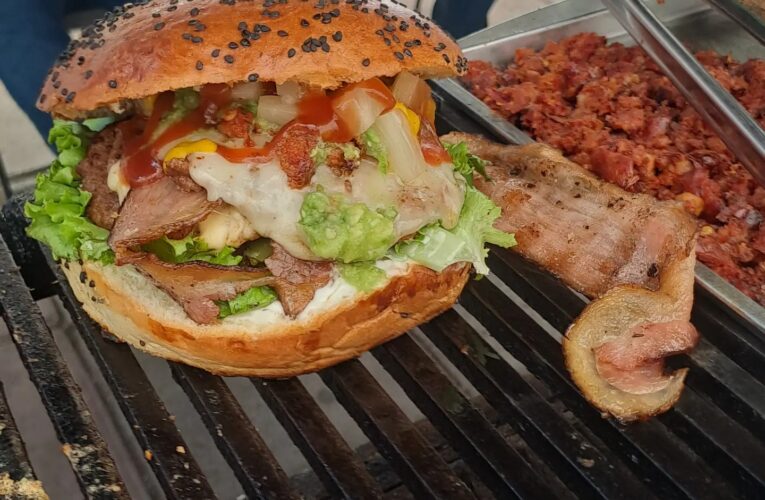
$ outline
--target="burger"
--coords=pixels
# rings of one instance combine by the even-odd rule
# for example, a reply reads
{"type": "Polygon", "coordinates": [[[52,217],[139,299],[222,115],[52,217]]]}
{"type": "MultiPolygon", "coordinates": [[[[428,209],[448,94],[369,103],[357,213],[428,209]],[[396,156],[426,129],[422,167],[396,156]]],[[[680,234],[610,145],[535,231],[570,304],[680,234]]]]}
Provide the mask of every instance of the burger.
{"type": "Polygon", "coordinates": [[[473,175],[483,175],[483,161],[469,154],[464,144],[442,144],[435,132],[435,104],[425,78],[461,75],[468,65],[455,42],[429,20],[399,5],[367,0],[157,0],[136,2],[107,13],[75,39],[50,70],[37,105],[55,118],[48,139],[59,152],[48,171],[38,176],[34,197],[25,207],[29,235],[47,245],[88,314],[113,335],[146,352],[222,374],[279,377],[308,372],[351,358],[437,315],[455,302],[472,269],[486,275],[486,243],[513,246],[513,235],[491,228],[501,209],[473,187],[473,175]]]}

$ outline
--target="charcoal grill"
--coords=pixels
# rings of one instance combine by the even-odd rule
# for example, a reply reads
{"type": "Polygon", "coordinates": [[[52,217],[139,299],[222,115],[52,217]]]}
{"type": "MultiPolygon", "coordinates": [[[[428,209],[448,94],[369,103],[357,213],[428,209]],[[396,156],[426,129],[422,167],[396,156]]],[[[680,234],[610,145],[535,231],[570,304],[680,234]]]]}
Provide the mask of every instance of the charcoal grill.
{"type": "MultiPolygon", "coordinates": [[[[258,392],[312,470],[308,477],[288,477],[243,407],[224,379],[181,364],[168,363],[175,382],[183,389],[248,498],[707,498],[758,498],[765,492],[765,339],[758,328],[703,286],[697,286],[692,320],[704,337],[692,354],[672,358],[673,365],[691,367],[684,395],[672,410],[650,421],[624,426],[599,414],[578,392],[565,370],[560,345],[561,335],[587,302],[553,277],[510,251],[492,249],[489,260],[493,275],[469,282],[457,306],[417,329],[372,351],[372,355],[426,418],[414,423],[366,365],[355,359],[321,371],[320,378],[372,443],[360,449],[350,448],[344,431],[327,415],[299,378],[280,380],[251,380],[258,392]]],[[[84,495],[94,498],[127,498],[131,495],[63,357],[35,301],[57,296],[66,308],[110,390],[141,451],[131,458],[148,462],[166,498],[216,498],[216,493],[186,444],[186,439],[128,345],[113,342],[83,311],[59,269],[45,249],[24,236],[23,195],[11,200],[0,213],[0,310],[30,378],[37,389],[84,495]]],[[[0,474],[7,472],[13,481],[36,477],[0,386],[0,474]]],[[[461,130],[506,140],[499,127],[478,119],[440,86],[433,90],[439,104],[438,131],[461,130]]]]}

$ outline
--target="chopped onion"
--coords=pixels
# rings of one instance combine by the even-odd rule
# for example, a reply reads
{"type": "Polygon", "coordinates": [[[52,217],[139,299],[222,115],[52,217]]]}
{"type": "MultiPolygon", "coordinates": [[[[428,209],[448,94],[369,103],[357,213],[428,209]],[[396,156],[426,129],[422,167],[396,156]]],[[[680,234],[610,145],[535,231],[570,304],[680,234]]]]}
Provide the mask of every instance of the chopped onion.
{"type": "Polygon", "coordinates": [[[395,100],[385,85],[378,79],[370,80],[350,85],[338,93],[333,99],[333,106],[335,113],[346,127],[348,134],[355,137],[366,131],[382,113],[391,108],[395,104],[395,100]]]}
{"type": "Polygon", "coordinates": [[[263,93],[263,88],[259,82],[247,82],[245,83],[240,83],[233,86],[231,90],[231,95],[234,100],[257,100],[263,93]]]}
{"type": "Polygon", "coordinates": [[[298,83],[293,81],[288,81],[284,83],[276,85],[276,94],[282,98],[283,102],[290,104],[294,104],[298,103],[305,93],[305,88],[298,83]]]}
{"type": "Polygon", "coordinates": [[[396,174],[405,183],[411,182],[423,173],[427,168],[423,155],[416,137],[412,133],[406,118],[400,110],[394,109],[377,118],[371,128],[379,137],[380,141],[386,149],[392,172],[396,174]]]}
{"type": "Polygon", "coordinates": [[[402,103],[422,117],[428,117],[427,113],[429,104],[432,100],[430,87],[421,79],[415,75],[406,71],[402,71],[396,78],[393,84],[392,89],[393,94],[397,101],[402,103]]]}
{"type": "Polygon", "coordinates": [[[261,96],[258,102],[257,119],[262,120],[281,126],[295,119],[299,113],[296,104],[285,103],[280,96],[261,96]]]}

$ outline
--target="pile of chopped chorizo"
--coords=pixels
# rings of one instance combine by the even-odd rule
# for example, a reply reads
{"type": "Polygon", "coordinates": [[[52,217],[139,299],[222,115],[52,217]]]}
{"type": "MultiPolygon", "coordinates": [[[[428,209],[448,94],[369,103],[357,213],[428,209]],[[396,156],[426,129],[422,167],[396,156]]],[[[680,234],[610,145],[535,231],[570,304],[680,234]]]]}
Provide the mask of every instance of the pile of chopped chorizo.
{"type": "MultiPolygon", "coordinates": [[[[687,210],[700,218],[702,226],[697,250],[699,259],[746,294],[765,306],[765,189],[757,184],[715,133],[710,129],[648,55],[639,48],[607,43],[603,37],[588,32],[556,42],[550,42],[540,51],[524,48],[516,51],[515,62],[501,70],[481,61],[471,62],[465,81],[471,91],[496,111],[537,139],[560,149],[567,157],[591,170],[602,178],[629,191],[648,193],[662,200],[675,199],[683,203],[687,210]]],[[[751,114],[761,126],[765,126],[765,60],[753,60],[741,64],[730,57],[710,52],[700,52],[695,55],[707,69],[751,114]]]]}

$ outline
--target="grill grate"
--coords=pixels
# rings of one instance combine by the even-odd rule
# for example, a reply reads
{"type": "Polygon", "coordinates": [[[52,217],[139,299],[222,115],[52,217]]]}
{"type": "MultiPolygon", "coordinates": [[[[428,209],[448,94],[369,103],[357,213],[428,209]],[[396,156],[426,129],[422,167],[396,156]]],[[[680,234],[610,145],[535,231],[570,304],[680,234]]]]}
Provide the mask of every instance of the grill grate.
{"type": "MultiPolygon", "coordinates": [[[[558,339],[586,302],[549,275],[510,252],[493,249],[489,259],[494,275],[468,284],[458,306],[409,334],[372,350],[372,354],[446,442],[439,446],[421,423],[414,424],[363,363],[354,360],[320,372],[320,377],[382,456],[383,468],[355,451],[299,379],[251,381],[324,487],[314,495],[347,498],[571,498],[575,497],[756,498],[765,487],[765,339],[750,326],[742,323],[703,290],[698,289],[693,319],[705,339],[698,349],[678,362],[691,368],[685,393],[673,411],[647,422],[625,426],[604,418],[581,397],[566,372],[558,339]],[[480,396],[472,399],[434,356],[422,348],[428,342],[480,396]]],[[[0,306],[20,355],[40,393],[62,443],[73,443],[93,451],[71,464],[86,495],[108,498],[127,498],[124,486],[33,299],[60,296],[116,399],[141,448],[152,452],[150,464],[167,498],[215,498],[215,493],[130,348],[107,340],[98,326],[83,312],[61,274],[41,249],[23,238],[22,198],[15,198],[3,210],[1,229],[12,248],[15,264],[5,244],[0,244],[0,266],[5,292],[0,295],[0,306]]],[[[309,494],[285,473],[223,379],[186,366],[170,363],[171,375],[187,395],[249,498],[298,498],[309,494]]],[[[10,464],[14,479],[34,476],[14,430],[0,438],[0,464],[10,464]]],[[[442,98],[439,128],[482,132],[481,127],[442,98]]],[[[12,430],[8,409],[0,398],[0,420],[12,430]]]]}

